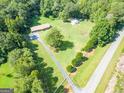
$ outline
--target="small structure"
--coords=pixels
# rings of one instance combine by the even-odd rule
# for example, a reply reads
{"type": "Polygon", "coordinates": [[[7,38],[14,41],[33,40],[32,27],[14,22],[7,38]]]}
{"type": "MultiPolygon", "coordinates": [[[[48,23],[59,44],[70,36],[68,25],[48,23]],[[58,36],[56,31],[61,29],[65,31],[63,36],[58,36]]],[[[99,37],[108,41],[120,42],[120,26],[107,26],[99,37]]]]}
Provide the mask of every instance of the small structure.
{"type": "Polygon", "coordinates": [[[40,25],[32,27],[31,26],[31,31],[32,33],[35,32],[46,30],[52,27],[51,26],[50,24],[42,24],[44,25],[40,25]]]}
{"type": "Polygon", "coordinates": [[[72,19],[71,22],[72,25],[79,24],[79,20],[77,19],[72,19]]]}

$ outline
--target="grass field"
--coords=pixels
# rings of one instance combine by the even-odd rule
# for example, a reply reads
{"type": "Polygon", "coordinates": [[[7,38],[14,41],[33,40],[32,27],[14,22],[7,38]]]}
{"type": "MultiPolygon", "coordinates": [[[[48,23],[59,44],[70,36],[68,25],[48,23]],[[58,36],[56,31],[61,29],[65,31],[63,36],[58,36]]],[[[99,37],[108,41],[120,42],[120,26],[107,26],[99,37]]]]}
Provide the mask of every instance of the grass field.
{"type": "Polygon", "coordinates": [[[97,88],[95,93],[104,93],[104,92],[111,77],[115,70],[115,67],[118,61],[123,49],[124,49],[124,37],[122,41],[123,42],[121,42],[119,47],[117,48],[116,52],[113,57],[105,72],[103,77],[102,78],[102,79],[97,88]]]}
{"type": "Polygon", "coordinates": [[[13,88],[14,87],[13,82],[14,84],[14,78],[8,75],[12,74],[11,75],[13,74],[13,70],[8,63],[6,63],[0,66],[0,88],[13,88]]]}
{"type": "MultiPolygon", "coordinates": [[[[67,65],[71,63],[72,59],[74,58],[78,51],[79,53],[81,50],[86,44],[89,39],[89,34],[91,30],[94,25],[94,24],[89,21],[81,21],[80,24],[74,25],[69,24],[71,23],[63,23],[63,21],[61,20],[55,19],[57,20],[52,20],[47,18],[41,17],[41,18],[37,20],[39,21],[35,20],[34,21],[33,25],[48,23],[52,25],[52,26],[57,28],[57,29],[61,31],[61,32],[64,36],[64,41],[65,41],[69,44],[71,44],[71,46],[67,46],[67,49],[64,50],[59,52],[60,53],[54,53],[56,52],[52,51],[55,56],[56,56],[57,60],[61,63],[64,68],[66,68],[67,65]]],[[[109,46],[109,45],[103,48],[97,48],[95,51],[94,55],[91,56],[88,61],[86,61],[83,65],[79,67],[77,73],[76,71],[76,76],[75,76],[72,78],[76,85],[81,86],[79,87],[85,86],[88,80],[94,71],[96,67],[100,61],[100,60],[109,46]]],[[[34,41],[31,42],[36,45],[37,45],[37,48],[35,52],[37,53],[39,57],[42,57],[49,67],[53,67],[54,71],[54,76],[57,76],[59,80],[58,83],[58,85],[64,80],[61,74],[58,69],[54,63],[51,59],[50,57],[41,44],[39,44],[39,42],[34,40],[34,41]]],[[[9,83],[7,86],[11,85],[10,83],[14,81],[13,80],[12,78],[8,78],[4,76],[0,76],[0,81],[2,81],[4,85],[7,79],[9,83]]],[[[40,33],[40,34],[43,40],[46,42],[46,38],[48,33],[50,30],[45,31],[41,32],[40,33]]],[[[7,67],[0,67],[0,69],[4,69],[7,67]]],[[[3,86],[2,83],[0,86],[3,86]]]]}
{"type": "MultiPolygon", "coordinates": [[[[53,52],[56,57],[60,63],[61,63],[64,68],[69,64],[70,64],[70,63],[77,53],[77,52],[81,52],[80,51],[86,44],[89,39],[89,33],[94,25],[94,24],[89,21],[83,21],[79,24],[75,25],[71,25],[70,23],[65,23],[61,20],[51,20],[47,18],[41,17],[41,20],[37,21],[41,24],[46,23],[52,24],[51,25],[54,27],[61,31],[61,32],[64,36],[64,41],[66,41],[68,45],[69,45],[71,46],[67,46],[67,49],[63,51],[59,51],[59,53],[57,53],[53,52]]],[[[46,41],[47,34],[48,34],[50,30],[46,30],[48,31],[41,32],[40,34],[43,40],[46,41]]]]}
{"type": "MultiPolygon", "coordinates": [[[[94,25],[94,24],[89,21],[84,21],[79,24],[73,26],[69,23],[63,23],[63,21],[61,20],[53,20],[46,18],[42,17],[38,20],[40,21],[34,21],[38,23],[34,23],[34,25],[48,23],[52,25],[52,27],[54,27],[61,31],[61,32],[64,36],[64,41],[66,41],[73,46],[69,47],[66,50],[62,51],[58,52],[60,53],[56,53],[52,51],[56,57],[65,69],[66,67],[80,50],[81,50],[83,46],[85,46],[89,38],[89,34],[91,30],[94,25]]],[[[45,62],[47,62],[48,66],[52,67],[54,68],[54,72],[55,76],[59,77],[59,81],[58,85],[61,81],[63,81],[62,75],[61,74],[58,70],[58,69],[54,63],[54,61],[53,63],[50,57],[46,52],[43,47],[43,46],[40,45],[37,41],[33,41],[34,44],[38,45],[38,50],[37,52],[40,57],[43,57],[45,62]]],[[[45,42],[47,45],[46,41],[46,37],[48,33],[51,30],[46,30],[48,31],[40,32],[40,34],[42,38],[45,42]]]]}
{"type": "MultiPolygon", "coordinates": [[[[56,57],[62,65],[65,69],[67,65],[71,63],[72,59],[74,58],[77,53],[78,52],[84,47],[89,39],[89,34],[91,30],[94,25],[94,24],[89,21],[82,21],[80,24],[76,25],[72,25],[69,23],[63,23],[62,20],[52,20],[47,18],[41,17],[38,22],[38,24],[42,24],[47,23],[51,24],[52,26],[57,28],[57,29],[61,31],[61,32],[64,36],[64,40],[73,43],[73,47],[66,49],[68,50],[60,51],[59,53],[55,53],[53,50],[53,52],[56,57]]],[[[97,48],[95,51],[94,55],[90,57],[88,61],[85,62],[82,66],[78,68],[78,71],[77,71],[75,76],[72,78],[76,85],[80,86],[81,87],[85,86],[90,77],[99,63],[101,59],[106,51],[108,49],[109,45],[103,48],[97,48]]],[[[50,30],[46,30],[48,31],[40,32],[40,34],[41,36],[44,41],[46,41],[47,34],[48,34],[50,30]]]]}

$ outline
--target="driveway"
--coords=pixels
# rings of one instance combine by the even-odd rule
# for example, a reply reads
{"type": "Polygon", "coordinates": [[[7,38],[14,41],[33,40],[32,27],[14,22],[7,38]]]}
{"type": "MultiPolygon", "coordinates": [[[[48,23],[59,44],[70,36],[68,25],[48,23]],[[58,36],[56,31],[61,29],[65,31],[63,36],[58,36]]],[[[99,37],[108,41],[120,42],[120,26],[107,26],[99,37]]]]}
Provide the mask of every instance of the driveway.
{"type": "Polygon", "coordinates": [[[56,58],[49,48],[44,42],[40,36],[39,33],[33,33],[33,36],[31,37],[33,37],[39,41],[40,43],[44,48],[50,56],[54,63],[54,65],[55,63],[63,76],[63,78],[67,80],[68,83],[71,87],[74,92],[75,93],[81,93],[81,90],[74,85],[74,84],[69,76],[63,68],[60,63],[56,58]]]}
{"type": "Polygon", "coordinates": [[[97,87],[100,82],[105,71],[112,58],[115,53],[115,52],[122,40],[124,36],[124,30],[120,32],[119,33],[120,37],[119,35],[117,39],[116,37],[116,39],[111,45],[101,60],[99,64],[89,80],[87,84],[84,88],[81,89],[76,87],[69,76],[63,68],[60,63],[55,57],[47,45],[46,46],[43,40],[42,40],[38,33],[34,33],[35,36],[37,36],[37,38],[35,37],[45,49],[48,53],[52,59],[54,63],[55,63],[65,79],[66,79],[69,84],[72,88],[72,89],[74,92],[75,93],[95,93],[95,91],[97,87]]]}

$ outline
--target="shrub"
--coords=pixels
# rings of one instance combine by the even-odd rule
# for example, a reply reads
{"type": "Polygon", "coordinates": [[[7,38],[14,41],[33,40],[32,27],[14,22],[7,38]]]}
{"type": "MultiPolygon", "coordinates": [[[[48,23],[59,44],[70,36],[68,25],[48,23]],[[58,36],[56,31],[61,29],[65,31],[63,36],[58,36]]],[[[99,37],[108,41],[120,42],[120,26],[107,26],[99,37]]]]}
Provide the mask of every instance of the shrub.
{"type": "Polygon", "coordinates": [[[79,54],[78,52],[76,56],[77,60],[79,58],[80,60],[83,56],[83,55],[80,51],[79,54]]]}
{"type": "Polygon", "coordinates": [[[66,69],[67,69],[68,72],[72,73],[76,71],[77,69],[71,65],[68,65],[66,69]]]}
{"type": "Polygon", "coordinates": [[[64,36],[60,33],[60,31],[55,28],[53,28],[53,30],[52,28],[50,32],[49,32],[47,37],[46,38],[48,44],[52,47],[58,49],[62,46],[63,42],[63,40],[64,36]]]}
{"type": "Polygon", "coordinates": [[[82,63],[82,61],[77,59],[73,59],[72,61],[72,65],[75,67],[77,67],[81,65],[82,63]]]}
{"type": "Polygon", "coordinates": [[[92,51],[92,49],[96,48],[98,44],[98,41],[96,37],[92,37],[88,42],[87,45],[81,50],[88,52],[92,51]]]}
{"type": "Polygon", "coordinates": [[[80,51],[78,54],[77,52],[76,58],[72,60],[72,64],[75,68],[76,67],[80,66],[83,62],[84,61],[88,60],[86,59],[88,58],[84,57],[82,53],[80,51]]]}

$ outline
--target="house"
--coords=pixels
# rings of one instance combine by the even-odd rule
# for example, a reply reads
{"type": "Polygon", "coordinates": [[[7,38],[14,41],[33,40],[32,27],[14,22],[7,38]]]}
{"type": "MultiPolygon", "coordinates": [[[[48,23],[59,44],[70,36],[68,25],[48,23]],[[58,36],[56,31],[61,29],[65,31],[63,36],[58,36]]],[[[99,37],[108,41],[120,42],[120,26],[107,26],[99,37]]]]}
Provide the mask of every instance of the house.
{"type": "Polygon", "coordinates": [[[31,31],[32,33],[35,32],[46,30],[52,27],[51,26],[50,24],[42,24],[44,25],[40,25],[32,27],[31,26],[31,31]]]}
{"type": "Polygon", "coordinates": [[[72,25],[79,24],[79,20],[77,19],[72,19],[71,22],[72,25]]]}

